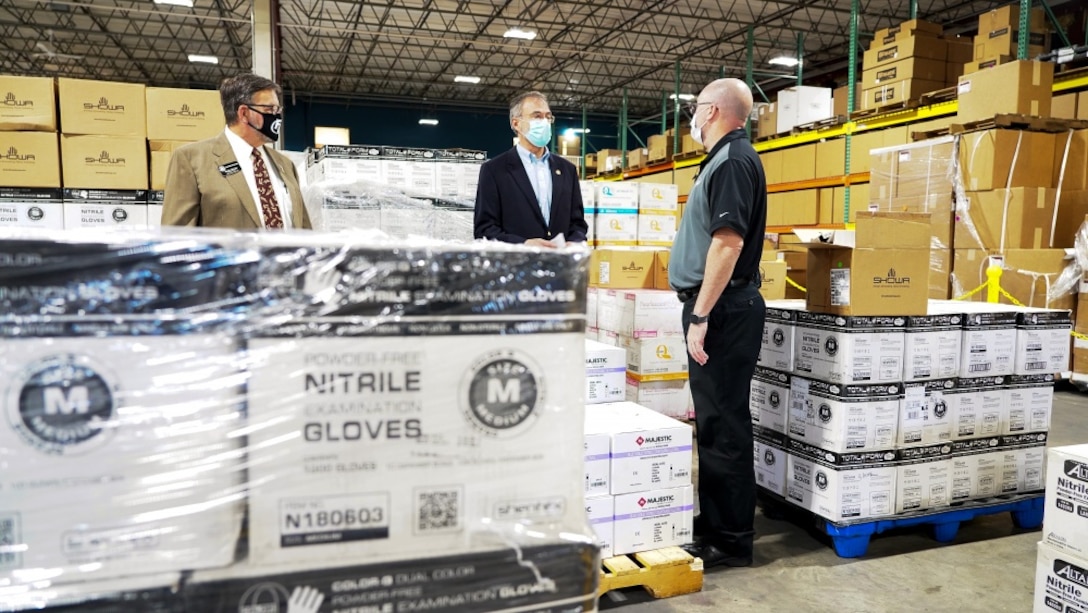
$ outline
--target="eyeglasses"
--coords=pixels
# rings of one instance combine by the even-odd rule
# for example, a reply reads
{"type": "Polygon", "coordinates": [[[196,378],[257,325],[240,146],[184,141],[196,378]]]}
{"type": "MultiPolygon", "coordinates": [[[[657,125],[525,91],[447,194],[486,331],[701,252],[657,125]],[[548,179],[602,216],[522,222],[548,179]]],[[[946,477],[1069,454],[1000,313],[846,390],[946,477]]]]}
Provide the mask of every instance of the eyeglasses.
{"type": "Polygon", "coordinates": [[[713,102],[692,102],[687,104],[686,109],[690,115],[694,115],[697,111],[699,106],[706,105],[713,105],[713,102]]]}
{"type": "Polygon", "coordinates": [[[283,107],[278,105],[258,104],[250,103],[246,103],[246,106],[254,109],[263,108],[270,109],[270,114],[278,114],[283,111],[283,107]]]}
{"type": "MultiPolygon", "coordinates": [[[[536,120],[546,120],[550,123],[554,124],[555,120],[555,116],[550,113],[534,112],[528,116],[529,119],[536,120]]],[[[521,117],[525,117],[523,114],[521,117]]]]}

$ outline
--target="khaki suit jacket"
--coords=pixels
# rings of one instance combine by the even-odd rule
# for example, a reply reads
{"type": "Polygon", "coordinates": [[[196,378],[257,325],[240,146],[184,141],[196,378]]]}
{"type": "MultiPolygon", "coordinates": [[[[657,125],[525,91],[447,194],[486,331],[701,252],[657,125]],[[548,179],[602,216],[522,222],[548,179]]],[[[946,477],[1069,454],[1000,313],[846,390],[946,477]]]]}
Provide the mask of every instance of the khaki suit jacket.
{"type": "MultiPolygon", "coordinates": [[[[238,161],[225,134],[220,134],[213,138],[179,147],[171,157],[166,180],[162,218],[162,226],[194,226],[250,230],[262,228],[261,220],[254,197],[241,171],[226,175],[220,170],[226,165],[238,161]]],[[[290,195],[292,208],[292,228],[312,229],[299,184],[297,172],[292,162],[277,151],[266,147],[265,152],[274,164],[290,195]]]]}

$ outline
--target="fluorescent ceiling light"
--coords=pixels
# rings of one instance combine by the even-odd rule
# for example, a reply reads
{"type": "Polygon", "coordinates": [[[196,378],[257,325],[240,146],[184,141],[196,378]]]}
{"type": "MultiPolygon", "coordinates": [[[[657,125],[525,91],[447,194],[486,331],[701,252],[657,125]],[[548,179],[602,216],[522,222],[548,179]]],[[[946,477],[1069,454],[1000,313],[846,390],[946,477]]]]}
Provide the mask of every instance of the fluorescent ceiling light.
{"type": "Polygon", "coordinates": [[[588,128],[568,128],[567,131],[571,134],[590,133],[592,131],[588,128]]]}
{"type": "Polygon", "coordinates": [[[172,5],[192,8],[194,5],[193,0],[153,0],[155,4],[172,5]]]}
{"type": "Polygon", "coordinates": [[[437,126],[440,122],[436,119],[430,118],[423,118],[418,121],[419,125],[437,126]]]}
{"type": "Polygon", "coordinates": [[[503,35],[504,38],[511,38],[527,40],[534,40],[538,34],[534,31],[528,30],[524,30],[515,27],[507,30],[503,35]]]}
{"type": "Polygon", "coordinates": [[[462,83],[477,84],[482,80],[477,76],[458,75],[454,77],[454,82],[462,83]]]}
{"type": "MultiPolygon", "coordinates": [[[[684,101],[688,101],[695,100],[696,96],[692,94],[679,94],[679,99],[684,101]]],[[[669,97],[670,100],[676,100],[678,96],[675,94],[671,94],[669,97]]]]}
{"type": "Polygon", "coordinates": [[[220,62],[216,56],[189,54],[187,59],[192,63],[200,63],[217,64],[220,62]]]}
{"type": "Polygon", "coordinates": [[[798,59],[794,57],[783,56],[779,56],[768,60],[770,64],[783,66],[790,67],[796,67],[799,63],[798,59]]]}

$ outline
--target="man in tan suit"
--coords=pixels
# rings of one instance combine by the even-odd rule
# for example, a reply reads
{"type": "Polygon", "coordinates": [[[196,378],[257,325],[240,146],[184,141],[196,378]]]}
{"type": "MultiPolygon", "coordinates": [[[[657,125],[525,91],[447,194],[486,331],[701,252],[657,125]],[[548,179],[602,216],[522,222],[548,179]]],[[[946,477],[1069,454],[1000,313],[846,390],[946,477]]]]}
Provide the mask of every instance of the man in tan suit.
{"type": "Polygon", "coordinates": [[[219,89],[227,125],[222,135],[183,146],[175,151],[170,160],[165,188],[162,225],[212,227],[250,230],[312,229],[300,188],[296,169],[290,160],[267,145],[279,139],[282,125],[281,88],[272,81],[252,74],[243,74],[223,80],[219,89]]]}

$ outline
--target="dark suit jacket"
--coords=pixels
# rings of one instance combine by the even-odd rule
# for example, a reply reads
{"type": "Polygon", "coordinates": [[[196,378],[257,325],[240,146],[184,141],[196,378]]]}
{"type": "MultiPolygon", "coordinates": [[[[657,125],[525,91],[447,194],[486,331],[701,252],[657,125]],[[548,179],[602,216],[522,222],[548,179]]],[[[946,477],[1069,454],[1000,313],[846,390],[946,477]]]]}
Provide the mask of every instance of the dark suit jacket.
{"type": "MultiPolygon", "coordinates": [[[[182,146],[173,153],[169,163],[164,196],[162,225],[230,228],[242,230],[261,229],[260,217],[255,200],[241,171],[225,176],[219,171],[220,166],[237,161],[229,140],[222,132],[216,137],[182,146]]],[[[300,188],[296,169],[289,158],[266,146],[265,150],[290,193],[292,211],[291,220],[294,229],[311,229],[311,224],[300,188]]]]}
{"type": "Polygon", "coordinates": [[[567,241],[586,241],[587,228],[576,166],[553,153],[548,158],[551,171],[552,187],[551,220],[544,220],[531,183],[515,147],[485,163],[481,166],[475,205],[474,237],[520,244],[531,238],[551,239],[562,232],[567,241]]]}

